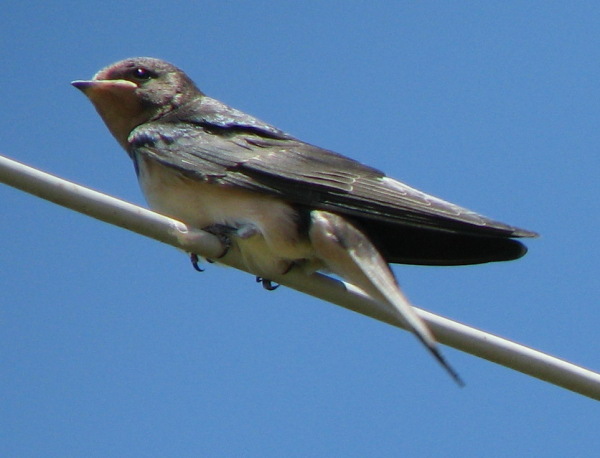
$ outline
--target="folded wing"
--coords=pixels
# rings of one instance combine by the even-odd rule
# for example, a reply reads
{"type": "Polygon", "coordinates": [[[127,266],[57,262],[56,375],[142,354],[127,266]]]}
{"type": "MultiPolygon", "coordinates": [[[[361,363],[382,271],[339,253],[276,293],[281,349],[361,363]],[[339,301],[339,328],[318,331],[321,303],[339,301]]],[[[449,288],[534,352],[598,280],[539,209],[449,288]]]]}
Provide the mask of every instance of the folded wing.
{"type": "Polygon", "coordinates": [[[142,154],[178,170],[185,175],[223,185],[237,186],[279,196],[297,204],[300,208],[329,210],[350,217],[371,239],[388,262],[412,264],[443,265],[470,264],[515,259],[526,253],[526,248],[512,237],[535,237],[535,233],[504,224],[424,193],[386,176],[380,171],[338,154],[300,141],[269,125],[207,97],[203,97],[194,104],[177,111],[159,122],[147,124],[133,131],[130,140],[132,157],[142,154]]]}

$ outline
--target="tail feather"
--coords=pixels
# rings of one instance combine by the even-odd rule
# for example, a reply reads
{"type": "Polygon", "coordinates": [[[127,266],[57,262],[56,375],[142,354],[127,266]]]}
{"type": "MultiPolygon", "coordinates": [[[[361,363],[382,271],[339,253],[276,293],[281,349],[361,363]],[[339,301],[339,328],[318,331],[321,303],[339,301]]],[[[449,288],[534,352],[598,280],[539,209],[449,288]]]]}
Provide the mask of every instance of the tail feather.
{"type": "Polygon", "coordinates": [[[400,288],[387,263],[375,247],[365,235],[341,216],[323,211],[312,211],[311,216],[311,225],[309,236],[319,258],[334,272],[361,289],[375,299],[386,305],[415,335],[456,382],[459,386],[464,386],[464,382],[443,356],[432,333],[425,323],[418,315],[400,288]]]}

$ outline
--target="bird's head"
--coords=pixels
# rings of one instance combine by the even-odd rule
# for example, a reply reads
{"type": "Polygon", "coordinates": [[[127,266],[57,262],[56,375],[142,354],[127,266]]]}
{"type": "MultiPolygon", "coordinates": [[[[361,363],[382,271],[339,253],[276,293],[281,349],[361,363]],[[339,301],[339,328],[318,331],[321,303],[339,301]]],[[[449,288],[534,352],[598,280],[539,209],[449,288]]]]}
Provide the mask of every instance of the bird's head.
{"type": "Polygon", "coordinates": [[[122,60],[101,70],[90,80],[73,81],[72,85],[81,90],[91,101],[113,135],[122,146],[127,150],[127,139],[131,131],[140,124],[157,119],[195,98],[203,95],[188,76],[178,68],[164,61],[152,58],[141,57],[122,60]]]}

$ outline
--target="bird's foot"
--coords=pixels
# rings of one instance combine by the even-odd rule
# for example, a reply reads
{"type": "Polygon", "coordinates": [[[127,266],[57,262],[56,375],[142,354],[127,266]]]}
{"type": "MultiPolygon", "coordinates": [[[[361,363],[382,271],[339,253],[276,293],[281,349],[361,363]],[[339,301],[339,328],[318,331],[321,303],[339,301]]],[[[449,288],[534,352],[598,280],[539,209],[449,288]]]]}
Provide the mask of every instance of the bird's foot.
{"type": "MultiPolygon", "coordinates": [[[[256,282],[258,283],[262,283],[263,288],[268,291],[272,291],[276,289],[280,286],[282,285],[278,284],[273,284],[272,280],[267,279],[263,277],[257,276],[256,278],[256,282]]],[[[295,262],[290,262],[283,272],[282,271],[282,275],[286,274],[296,265],[295,262]]]]}
{"type": "MultiPolygon", "coordinates": [[[[228,252],[232,245],[232,237],[236,237],[243,240],[254,236],[260,232],[257,227],[251,224],[243,224],[236,227],[220,224],[213,224],[203,228],[203,230],[217,236],[226,249],[224,251],[217,259],[223,258],[228,252]]],[[[207,262],[214,263],[214,259],[207,259],[207,262]]]]}
{"type": "MultiPolygon", "coordinates": [[[[215,224],[204,227],[203,230],[212,234],[216,236],[224,246],[224,250],[222,254],[215,259],[220,259],[224,257],[228,252],[232,245],[231,236],[238,230],[235,228],[230,226],[219,224],[215,224]]],[[[207,257],[207,262],[214,263],[214,259],[208,259],[207,257]]]]}

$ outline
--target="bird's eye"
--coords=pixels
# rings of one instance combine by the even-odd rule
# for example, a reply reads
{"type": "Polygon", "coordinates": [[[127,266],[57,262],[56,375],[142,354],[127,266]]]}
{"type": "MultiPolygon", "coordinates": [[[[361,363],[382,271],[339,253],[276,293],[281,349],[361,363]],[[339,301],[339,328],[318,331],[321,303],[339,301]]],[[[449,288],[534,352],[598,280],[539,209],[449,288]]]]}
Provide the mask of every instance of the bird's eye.
{"type": "Polygon", "coordinates": [[[133,70],[133,75],[136,79],[141,80],[148,80],[152,78],[154,76],[153,73],[146,69],[142,67],[138,67],[133,70]]]}

